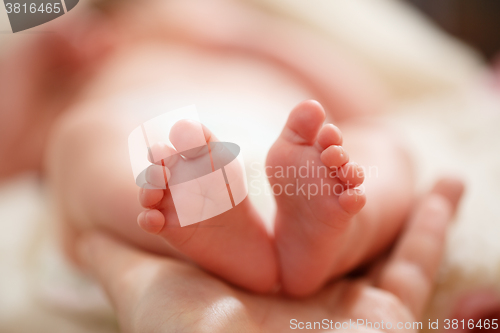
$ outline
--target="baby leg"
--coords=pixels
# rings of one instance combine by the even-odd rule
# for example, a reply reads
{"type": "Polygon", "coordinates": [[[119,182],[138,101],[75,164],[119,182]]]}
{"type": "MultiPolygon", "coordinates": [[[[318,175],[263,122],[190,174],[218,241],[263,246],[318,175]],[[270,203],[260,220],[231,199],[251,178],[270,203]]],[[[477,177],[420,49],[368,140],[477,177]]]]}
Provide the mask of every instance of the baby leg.
{"type": "MultiPolygon", "coordinates": [[[[235,284],[257,292],[265,292],[271,290],[277,282],[277,266],[273,246],[259,216],[247,198],[229,211],[194,225],[181,228],[176,222],[174,208],[169,206],[169,196],[161,190],[139,190],[133,179],[128,154],[128,135],[134,126],[129,126],[118,117],[101,113],[80,111],[66,116],[53,136],[47,162],[49,178],[63,216],[73,231],[80,232],[90,228],[99,228],[128,241],[146,250],[165,255],[176,255],[186,257],[208,270],[235,284]],[[140,203],[148,207],[156,207],[145,212],[140,203]]],[[[91,106],[96,112],[100,106],[91,106]]],[[[67,247],[72,252],[70,240],[67,247]]],[[[191,130],[188,125],[183,132],[191,130]]],[[[172,142],[182,145],[182,137],[179,142],[172,142]]]]}

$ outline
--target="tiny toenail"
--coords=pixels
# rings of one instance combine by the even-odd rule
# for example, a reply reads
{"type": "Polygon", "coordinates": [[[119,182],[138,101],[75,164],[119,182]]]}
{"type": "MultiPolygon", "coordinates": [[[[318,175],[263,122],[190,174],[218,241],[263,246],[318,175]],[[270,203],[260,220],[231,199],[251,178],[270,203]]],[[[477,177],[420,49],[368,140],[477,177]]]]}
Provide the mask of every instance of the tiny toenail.
{"type": "Polygon", "coordinates": [[[139,220],[144,220],[145,218],[146,211],[143,211],[139,214],[138,219],[139,220]]]}
{"type": "Polygon", "coordinates": [[[151,217],[150,217],[152,210],[147,210],[145,213],[145,220],[148,221],[149,221],[151,217]]]}

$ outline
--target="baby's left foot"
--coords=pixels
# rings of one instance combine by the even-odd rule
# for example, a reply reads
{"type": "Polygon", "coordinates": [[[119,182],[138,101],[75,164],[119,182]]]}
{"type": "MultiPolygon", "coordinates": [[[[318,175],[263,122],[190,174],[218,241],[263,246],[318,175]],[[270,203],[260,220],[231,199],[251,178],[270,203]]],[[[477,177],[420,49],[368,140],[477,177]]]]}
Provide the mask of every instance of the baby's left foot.
{"type": "Polygon", "coordinates": [[[342,272],[345,268],[339,266],[340,253],[351,239],[352,219],[363,207],[366,200],[363,191],[358,187],[364,180],[363,169],[355,163],[349,162],[349,158],[342,145],[342,135],[338,128],[330,124],[324,125],[325,113],[320,104],[314,101],[306,101],[298,105],[291,113],[282,133],[268,154],[266,170],[277,202],[276,231],[276,243],[280,260],[283,287],[285,292],[298,296],[303,296],[318,290],[329,277],[342,272]]]}
{"type": "Polygon", "coordinates": [[[238,163],[224,164],[221,168],[221,162],[232,159],[232,153],[223,145],[217,145],[218,141],[209,129],[198,123],[186,120],[180,120],[171,128],[170,137],[173,148],[161,143],[151,146],[151,161],[157,164],[149,168],[146,179],[150,186],[140,191],[139,200],[146,210],[138,216],[138,225],[148,233],[155,234],[164,239],[175,248],[205,269],[222,277],[227,281],[255,292],[270,292],[275,286],[278,279],[276,260],[272,242],[264,227],[262,220],[246,195],[244,188],[244,171],[238,163]],[[191,225],[183,228],[179,227],[181,220],[191,225]]]}

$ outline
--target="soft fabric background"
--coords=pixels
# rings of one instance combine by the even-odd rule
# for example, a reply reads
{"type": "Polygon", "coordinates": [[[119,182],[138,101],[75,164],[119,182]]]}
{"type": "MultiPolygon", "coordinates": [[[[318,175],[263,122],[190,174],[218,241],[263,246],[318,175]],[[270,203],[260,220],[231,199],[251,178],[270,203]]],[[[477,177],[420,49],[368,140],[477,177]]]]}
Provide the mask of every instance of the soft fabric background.
{"type": "MultiPolygon", "coordinates": [[[[467,191],[457,219],[449,234],[447,250],[435,296],[429,307],[428,317],[444,318],[457,297],[465,291],[480,287],[492,287],[500,291],[500,205],[496,202],[500,196],[500,88],[495,86],[486,66],[475,52],[441,32],[411,8],[396,0],[356,0],[342,1],[320,0],[245,0],[271,12],[289,17],[299,24],[307,24],[326,36],[349,56],[355,58],[389,87],[394,104],[385,116],[405,137],[416,161],[420,191],[426,189],[438,175],[452,172],[462,175],[467,183],[467,191]]],[[[58,251],[43,186],[30,174],[1,184],[0,190],[0,332],[111,332],[116,330],[109,308],[99,290],[65,264],[58,251]]],[[[0,51],[30,36],[29,32],[14,35],[2,32],[0,36],[0,51]]],[[[9,30],[5,12],[0,10],[0,31],[9,30]]],[[[69,20],[83,10],[83,3],[62,18],[69,20]]],[[[248,166],[252,161],[253,155],[246,157],[248,166]]],[[[265,201],[254,197],[257,202],[265,201]]],[[[249,121],[241,117],[242,122],[249,121]]]]}

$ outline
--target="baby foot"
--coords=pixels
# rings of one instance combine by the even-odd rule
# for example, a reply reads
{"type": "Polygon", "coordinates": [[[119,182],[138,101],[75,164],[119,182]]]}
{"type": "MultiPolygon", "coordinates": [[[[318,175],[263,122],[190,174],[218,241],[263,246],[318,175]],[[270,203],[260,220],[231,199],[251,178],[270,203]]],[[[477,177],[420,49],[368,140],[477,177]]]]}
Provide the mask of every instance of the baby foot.
{"type": "Polygon", "coordinates": [[[277,204],[277,212],[275,230],[276,244],[279,256],[284,292],[297,296],[307,295],[317,290],[329,277],[343,269],[336,266],[340,251],[347,241],[346,235],[354,217],[363,207],[366,201],[364,193],[359,187],[364,179],[363,169],[355,163],[349,161],[349,156],[342,146],[342,135],[338,128],[330,124],[323,125],[325,113],[320,104],[314,101],[305,101],[297,106],[291,113],[283,131],[269,152],[266,169],[277,204]]]}
{"type": "MultiPolygon", "coordinates": [[[[218,169],[216,157],[217,138],[204,126],[202,141],[205,145],[200,148],[191,148],[199,146],[195,141],[201,125],[192,121],[182,120],[173,125],[169,138],[175,149],[163,144],[158,144],[151,147],[150,155],[162,161],[148,169],[146,180],[151,188],[141,188],[139,198],[141,205],[147,209],[138,216],[138,223],[143,230],[162,237],[178,250],[209,271],[214,273],[235,284],[257,292],[269,292],[277,282],[277,267],[273,246],[262,221],[248,199],[238,199],[238,186],[228,185],[224,182],[216,181],[213,171],[218,169]],[[187,180],[182,183],[182,192],[175,193],[176,181],[180,176],[187,180]],[[180,228],[179,219],[201,222],[180,228]],[[197,177],[200,172],[209,177],[197,177]],[[216,214],[228,208],[223,214],[216,214]],[[225,198],[227,207],[223,207],[225,198]]],[[[224,177],[244,181],[243,169],[236,164],[230,163],[224,169],[224,177]]]]}

